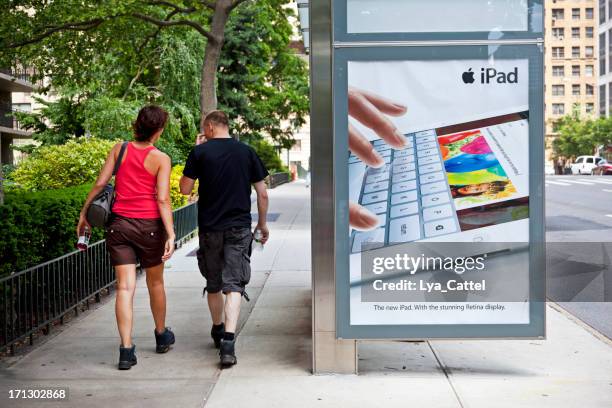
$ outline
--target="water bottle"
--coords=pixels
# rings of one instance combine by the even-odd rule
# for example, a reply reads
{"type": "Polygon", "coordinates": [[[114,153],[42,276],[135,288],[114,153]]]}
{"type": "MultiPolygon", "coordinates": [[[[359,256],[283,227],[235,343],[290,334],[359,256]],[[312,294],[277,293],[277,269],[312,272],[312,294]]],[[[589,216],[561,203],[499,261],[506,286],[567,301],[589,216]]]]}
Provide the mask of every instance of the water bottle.
{"type": "Polygon", "coordinates": [[[86,226],[83,230],[81,235],[79,237],[76,246],[78,250],[83,251],[87,250],[89,243],[91,235],[91,233],[89,229],[90,228],[86,226]]]}
{"type": "Polygon", "coordinates": [[[263,244],[262,240],[263,236],[262,232],[258,229],[256,229],[254,233],[254,237],[252,244],[252,250],[255,251],[263,251],[263,244]]]}

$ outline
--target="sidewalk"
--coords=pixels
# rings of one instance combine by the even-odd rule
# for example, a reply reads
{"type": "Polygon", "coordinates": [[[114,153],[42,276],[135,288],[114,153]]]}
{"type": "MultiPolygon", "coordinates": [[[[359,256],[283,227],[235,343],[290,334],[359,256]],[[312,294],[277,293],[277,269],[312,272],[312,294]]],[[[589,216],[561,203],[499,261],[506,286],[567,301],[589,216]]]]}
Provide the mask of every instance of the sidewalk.
{"type": "Polygon", "coordinates": [[[109,302],[72,325],[62,333],[0,371],[0,406],[38,406],[37,402],[12,405],[5,397],[8,389],[38,386],[66,386],[70,388],[69,402],[41,404],[48,407],[200,407],[265,408],[310,407],[484,407],[569,407],[592,408],[612,406],[612,342],[598,338],[566,314],[548,307],[548,339],[544,341],[437,341],[417,343],[397,342],[364,342],[359,345],[360,376],[312,376],[311,371],[310,213],[309,190],[302,183],[294,183],[271,190],[270,226],[271,238],[263,253],[254,253],[252,284],[247,288],[252,302],[244,303],[237,346],[238,366],[220,372],[217,365],[218,358],[209,338],[210,320],[201,292],[204,282],[197,270],[195,257],[189,255],[198,245],[192,240],[174,256],[166,275],[168,302],[168,324],[177,334],[177,344],[169,354],[154,354],[153,326],[144,279],[139,280],[135,303],[135,332],[139,361],[137,366],[126,372],[116,370],[118,340],[114,318],[114,302],[109,302]]]}

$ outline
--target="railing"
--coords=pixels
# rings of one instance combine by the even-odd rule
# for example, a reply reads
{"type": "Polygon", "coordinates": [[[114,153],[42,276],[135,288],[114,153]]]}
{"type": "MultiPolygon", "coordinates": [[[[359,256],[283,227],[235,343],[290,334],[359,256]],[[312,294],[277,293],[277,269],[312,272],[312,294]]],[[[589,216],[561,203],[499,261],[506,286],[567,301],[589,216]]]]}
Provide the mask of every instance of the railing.
{"type": "Polygon", "coordinates": [[[37,73],[34,69],[30,68],[17,67],[9,68],[0,68],[0,72],[13,77],[20,80],[31,83],[33,85],[38,86],[42,86],[42,82],[39,78],[35,81],[33,80],[37,77],[37,73]]]}
{"type": "MultiPolygon", "coordinates": [[[[70,313],[77,315],[83,308],[88,309],[91,300],[99,302],[102,294],[107,293],[115,285],[115,278],[104,240],[92,244],[86,251],[76,251],[0,279],[0,351],[7,349],[12,354],[17,343],[27,340],[33,345],[34,338],[40,334],[48,334],[54,325],[63,323],[65,316],[70,313]]],[[[197,203],[193,203],[173,211],[177,247],[193,236],[197,228],[197,203]]]]}
{"type": "Polygon", "coordinates": [[[278,186],[286,183],[290,181],[290,177],[288,173],[284,172],[279,172],[281,173],[276,173],[269,175],[268,184],[270,189],[271,188],[272,189],[278,186]]]}

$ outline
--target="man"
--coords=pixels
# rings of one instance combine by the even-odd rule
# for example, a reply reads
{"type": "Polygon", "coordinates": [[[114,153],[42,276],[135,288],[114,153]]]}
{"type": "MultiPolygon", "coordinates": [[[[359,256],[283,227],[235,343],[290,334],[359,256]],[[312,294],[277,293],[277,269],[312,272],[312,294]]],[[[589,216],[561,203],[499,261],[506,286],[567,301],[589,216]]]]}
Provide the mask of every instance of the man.
{"type": "Polygon", "coordinates": [[[252,148],[232,138],[229,134],[229,123],[226,114],[220,111],[214,111],[205,116],[203,140],[199,135],[196,147],[190,153],[180,181],[181,194],[191,195],[196,179],[199,180],[199,249],[197,255],[199,268],[206,281],[204,292],[208,292],[207,299],[213,323],[211,333],[215,346],[220,349],[221,366],[236,365],[235,346],[235,334],[240,308],[241,298],[250,279],[250,250],[253,235],[251,231],[251,184],[257,193],[258,219],[256,230],[261,231],[263,244],[268,240],[269,232],[266,223],[268,199],[264,178],[269,174],[260,159],[252,148]]]}

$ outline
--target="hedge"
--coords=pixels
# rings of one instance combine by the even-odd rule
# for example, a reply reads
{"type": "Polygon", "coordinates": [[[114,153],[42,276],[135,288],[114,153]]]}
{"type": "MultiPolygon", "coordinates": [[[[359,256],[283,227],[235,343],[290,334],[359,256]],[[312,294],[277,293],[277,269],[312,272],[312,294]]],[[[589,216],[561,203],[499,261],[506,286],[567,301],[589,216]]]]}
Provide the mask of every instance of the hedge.
{"type": "MultiPolygon", "coordinates": [[[[61,189],[32,192],[16,191],[7,192],[5,196],[5,204],[0,206],[0,277],[10,273],[19,271],[70,252],[75,249],[76,236],[75,232],[80,210],[92,185],[85,185],[61,189]]],[[[179,182],[183,167],[176,165],[172,172],[171,183],[171,195],[172,207],[175,209],[187,204],[187,197],[180,193],[179,182]]],[[[93,229],[91,243],[103,239],[103,229],[93,229]]]]}
{"type": "MultiPolygon", "coordinates": [[[[57,257],[74,250],[76,239],[76,226],[81,207],[91,186],[83,186],[37,192],[8,192],[5,197],[5,204],[0,207],[0,265],[0,276],[19,271],[57,257]]],[[[93,229],[92,234],[92,243],[103,238],[103,230],[93,229]]]]}

